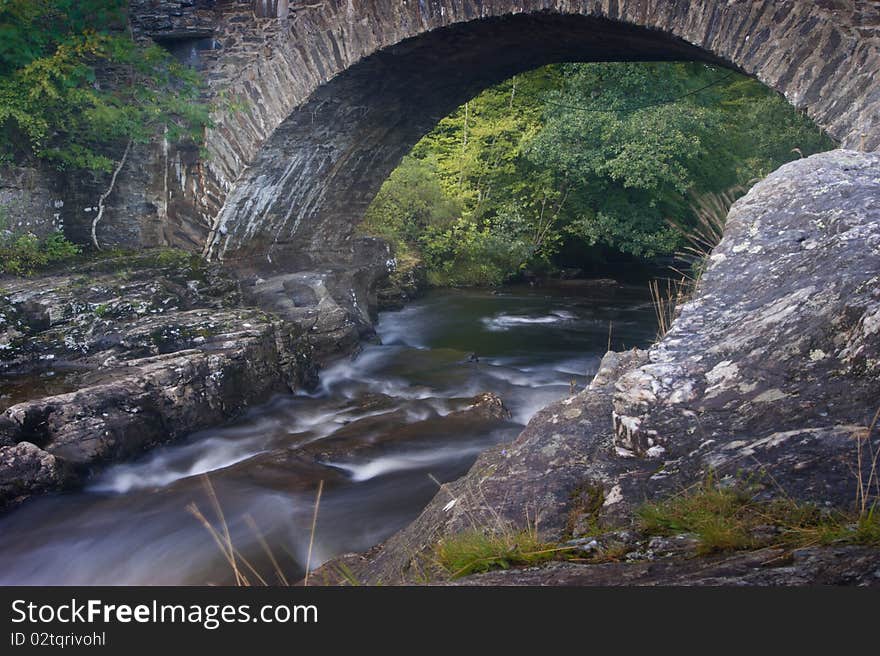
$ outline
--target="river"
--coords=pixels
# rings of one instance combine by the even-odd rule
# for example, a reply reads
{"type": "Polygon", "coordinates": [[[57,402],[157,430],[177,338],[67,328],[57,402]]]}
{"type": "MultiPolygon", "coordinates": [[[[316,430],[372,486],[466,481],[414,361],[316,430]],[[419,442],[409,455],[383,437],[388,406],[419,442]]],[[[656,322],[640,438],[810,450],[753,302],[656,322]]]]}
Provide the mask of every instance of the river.
{"type": "Polygon", "coordinates": [[[367,550],[413,520],[436,493],[438,484],[464,475],[482,449],[515,438],[536,410],[587,385],[611,339],[614,350],[646,346],[656,337],[656,324],[646,285],[629,286],[581,281],[545,287],[509,287],[499,291],[434,291],[400,311],[381,313],[376,329],[382,343],[366,345],[356,358],[338,361],[323,371],[319,390],[272,398],[229,425],[205,430],[149,453],[137,461],[111,466],[78,491],[32,499],[0,519],[0,584],[69,585],[232,584],[231,569],[205,527],[186,508],[192,502],[217,529],[221,525],[204,483],[207,473],[236,548],[258,572],[245,571],[251,582],[280,583],[279,569],[291,583],[302,575],[307,555],[318,482],[324,480],[311,561],[314,566],[338,554],[367,550]],[[499,395],[511,412],[511,420],[469,419],[457,412],[469,406],[472,397],[484,391],[499,395]]]}

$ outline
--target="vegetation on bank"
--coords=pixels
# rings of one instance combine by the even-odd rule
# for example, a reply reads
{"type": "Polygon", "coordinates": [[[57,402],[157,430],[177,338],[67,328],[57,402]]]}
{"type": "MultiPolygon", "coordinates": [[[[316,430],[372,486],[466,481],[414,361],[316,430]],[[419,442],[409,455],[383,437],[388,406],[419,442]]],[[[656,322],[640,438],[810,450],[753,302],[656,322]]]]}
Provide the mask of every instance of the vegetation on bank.
{"type": "Polygon", "coordinates": [[[456,578],[493,570],[532,566],[554,560],[560,560],[592,564],[647,558],[642,548],[652,537],[687,536],[695,541],[693,556],[763,549],[790,550],[817,546],[846,545],[880,546],[880,513],[876,512],[876,502],[851,512],[821,507],[784,496],[767,497],[762,487],[741,480],[724,485],[709,475],[703,482],[664,500],[646,502],[635,511],[631,526],[596,528],[595,549],[588,555],[571,543],[554,544],[544,541],[531,529],[506,531],[495,528],[475,529],[444,538],[434,547],[433,560],[445,577],[456,578]],[[617,531],[633,529],[640,535],[639,543],[623,542],[613,537],[617,531]]]}
{"type": "Polygon", "coordinates": [[[554,545],[542,542],[535,530],[528,529],[514,532],[495,532],[474,530],[456,535],[439,543],[436,548],[435,553],[438,563],[452,579],[498,569],[508,569],[512,567],[533,566],[559,558],[572,552],[572,547],[554,545]]]}
{"type": "Polygon", "coordinates": [[[66,239],[62,233],[57,231],[41,238],[29,233],[14,234],[9,228],[5,207],[0,206],[0,274],[29,275],[48,266],[70,260],[81,252],[80,248],[66,239]]]}
{"type": "Polygon", "coordinates": [[[0,229],[0,274],[28,275],[52,265],[70,260],[81,252],[80,248],[66,239],[59,231],[42,238],[29,233],[14,235],[10,233],[4,233],[0,229]]]}
{"type": "Polygon", "coordinates": [[[723,486],[710,478],[698,486],[665,500],[644,504],[637,512],[639,528],[649,535],[693,534],[698,540],[697,553],[703,555],[711,553],[773,547],[796,548],[821,545],[844,544],[880,545],[880,516],[871,508],[862,512],[850,513],[834,509],[826,509],[786,497],[766,499],[753,487],[743,484],[723,486]]]}
{"type": "Polygon", "coordinates": [[[487,90],[449,116],[419,142],[388,179],[368,211],[363,230],[391,240],[402,255],[423,260],[434,285],[497,285],[527,270],[540,273],[620,254],[644,260],[672,255],[687,245],[684,232],[699,222],[694,198],[747,185],[792,159],[832,148],[834,143],[779,96],[751,78],[706,65],[689,63],[558,64],[525,74],[487,90]]]}
{"type": "MultiPolygon", "coordinates": [[[[42,164],[63,171],[91,173],[97,183],[109,185],[97,201],[98,210],[92,226],[92,243],[100,250],[95,230],[104,213],[104,205],[133,146],[164,138],[173,143],[188,143],[198,147],[210,122],[210,106],[201,100],[202,84],[197,72],[181,64],[160,46],[135,39],[128,18],[128,0],[0,0],[0,167],[42,164]]],[[[80,250],[59,232],[42,238],[0,226],[0,273],[27,274],[76,254],[80,250]]]]}
{"type": "Polygon", "coordinates": [[[1,0],[0,5],[0,166],[41,159],[62,170],[86,170],[104,173],[112,172],[126,143],[146,143],[164,132],[172,142],[184,139],[198,144],[209,121],[209,107],[200,101],[201,86],[196,72],[176,62],[162,47],[135,41],[127,19],[128,0],[1,0]]]}

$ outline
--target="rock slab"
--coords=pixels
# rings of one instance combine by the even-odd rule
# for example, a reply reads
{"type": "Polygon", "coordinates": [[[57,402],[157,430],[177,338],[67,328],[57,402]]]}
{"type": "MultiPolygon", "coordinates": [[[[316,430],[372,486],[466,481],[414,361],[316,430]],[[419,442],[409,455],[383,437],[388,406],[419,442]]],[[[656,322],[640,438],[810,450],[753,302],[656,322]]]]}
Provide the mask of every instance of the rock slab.
{"type": "Polygon", "coordinates": [[[784,495],[825,506],[850,507],[854,501],[858,475],[869,477],[867,458],[859,475],[857,459],[858,444],[880,450],[880,431],[868,431],[880,401],[880,155],[835,150],[788,164],[760,183],[731,209],[724,239],[715,250],[692,300],[681,308],[670,332],[650,350],[607,354],[589,389],[540,411],[515,442],[483,453],[466,477],[445,486],[415,522],[366,555],[344,559],[363,582],[401,582],[419,577],[419,559],[441,538],[478,525],[494,531],[537,525],[543,538],[554,541],[576,537],[589,521],[624,522],[645,499],[669,496],[712,475],[721,481],[747,479],[760,482],[768,496],[784,495]]]}

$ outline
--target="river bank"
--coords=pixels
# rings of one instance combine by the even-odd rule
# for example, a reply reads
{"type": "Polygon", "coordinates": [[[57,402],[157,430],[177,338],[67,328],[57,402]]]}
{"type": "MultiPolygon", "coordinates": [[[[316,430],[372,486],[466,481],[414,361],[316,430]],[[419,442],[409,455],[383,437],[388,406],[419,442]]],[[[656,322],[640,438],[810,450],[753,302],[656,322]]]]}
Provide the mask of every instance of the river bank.
{"type": "Polygon", "coordinates": [[[224,270],[178,251],[160,251],[100,259],[34,279],[4,279],[0,310],[2,337],[2,414],[0,418],[0,507],[14,505],[33,494],[64,489],[80,484],[105,463],[122,460],[206,426],[226,421],[273,394],[315,383],[312,349],[303,327],[244,304],[238,282],[224,270]]]}
{"type": "Polygon", "coordinates": [[[108,461],[67,493],[34,498],[0,520],[0,568],[5,582],[142,583],[182,583],[229,582],[230,570],[205,530],[185,509],[192,502],[210,512],[200,475],[209,473],[237,547],[265,573],[273,570],[245,517],[253,518],[292,581],[302,572],[316,487],[323,480],[324,490],[313,558],[316,563],[350,551],[367,549],[408,525],[435,495],[438,485],[464,475],[482,450],[513,440],[537,410],[587,383],[607,347],[609,323],[616,346],[648,343],[656,329],[646,286],[629,287],[604,283],[534,289],[528,285],[498,290],[435,290],[400,310],[381,313],[375,326],[380,343],[365,343],[357,356],[332,362],[321,372],[319,385],[275,394],[268,402],[254,402],[238,419],[172,440],[144,455],[115,465],[108,461]]]}
{"type": "MultiPolygon", "coordinates": [[[[681,308],[669,333],[649,349],[607,354],[588,389],[542,409],[512,444],[484,451],[466,476],[443,487],[417,520],[377,548],[330,563],[318,573],[330,582],[399,583],[447,578],[451,573],[437,568],[438,548],[472,532],[514,536],[537,532],[539,544],[563,547],[574,539],[603,551],[612,545],[616,560],[653,560],[651,536],[637,531],[639,511],[646,501],[676,498],[710,481],[721,490],[745,484],[751,498],[794,500],[822,516],[839,517],[835,535],[817,557],[802,555],[815,566],[801,567],[788,583],[876,581],[875,570],[879,530],[873,509],[879,496],[877,472],[880,345],[878,328],[880,219],[876,205],[878,156],[837,150],[789,164],[760,183],[731,210],[723,242],[715,249],[693,298],[681,308]],[[873,550],[857,577],[834,544],[864,538],[873,550]],[[838,562],[837,575],[823,578],[827,562],[838,562]]],[[[666,583],[677,583],[675,571],[687,571],[687,560],[702,553],[687,522],[675,521],[668,530],[690,548],[660,550],[672,552],[666,583]]],[[[560,583],[552,567],[526,576],[487,577],[488,582],[560,583]]],[[[570,581],[591,582],[590,564],[582,562],[570,581]]],[[[784,558],[769,558],[768,566],[787,567],[796,552],[783,549],[784,558]]],[[[769,527],[773,535],[787,535],[792,528],[789,520],[769,527]]],[[[746,549],[757,542],[747,539],[725,545],[722,550],[746,549]]],[[[718,577],[715,583],[749,582],[749,578],[718,577]]]]}
{"type": "MultiPolygon", "coordinates": [[[[509,575],[488,574],[479,581],[540,584],[603,582],[616,571],[624,583],[873,583],[877,553],[875,504],[877,493],[878,305],[876,156],[839,151],[790,164],[755,187],[732,211],[723,243],[716,249],[693,299],[681,309],[669,334],[652,346],[653,336],[620,340],[620,319],[601,314],[587,321],[566,302],[529,287],[520,298],[488,293],[420,316],[417,302],[397,313],[394,327],[379,325],[384,345],[368,345],[358,359],[324,371],[324,390],[305,385],[312,367],[278,369],[279,352],[299,352],[284,344],[313,345],[309,330],[278,340],[275,323],[283,314],[231,309],[189,273],[168,297],[161,266],[133,281],[131,293],[150,292],[145,313],[118,305],[128,331],[122,339],[101,316],[101,270],[91,270],[59,306],[57,285],[33,297],[20,290],[16,311],[43,318],[32,328],[63,355],[76,353],[103,376],[133,371],[141,381],[157,362],[180,362],[173,380],[151,379],[134,414],[127,391],[117,403],[124,412],[164,421],[186,400],[212,421],[244,411],[202,385],[211,370],[187,374],[185,363],[216,355],[243,373],[251,409],[219,442],[203,433],[169,453],[111,470],[82,493],[42,497],[1,519],[6,549],[0,561],[11,582],[69,580],[76,582],[228,582],[228,569],[204,532],[182,509],[194,498],[207,505],[197,474],[220,471],[228,487],[218,489],[236,536],[260,566],[267,565],[247,518],[286,549],[291,573],[302,567],[317,482],[328,481],[314,562],[329,561],[314,575],[327,583],[386,583],[443,582],[454,573],[435,569],[439,550],[470,534],[533,535],[539,544],[584,552],[581,562],[552,563],[509,575]],[[791,499],[807,529],[825,531],[815,544],[793,539],[790,515],[766,525],[734,526],[742,535],[708,557],[705,536],[684,521],[653,535],[638,523],[643,504],[678,498],[710,480],[718,495],[747,483],[748,498],[761,505],[791,499]],[[185,315],[204,320],[204,312],[233,312],[240,331],[203,326],[166,335],[185,315]],[[527,360],[559,349],[578,356],[575,369],[556,362],[548,379],[527,360]],[[259,405],[274,384],[299,394],[273,411],[259,405]],[[84,315],[91,317],[74,341],[51,337],[52,326],[75,330],[84,315]],[[480,330],[456,343],[462,311],[480,330]],[[426,453],[394,450],[425,435],[426,453]],[[140,567],[127,565],[134,544],[140,545],[140,567]],[[101,563],[70,558],[78,554],[102,553],[101,563]],[[653,579],[648,563],[660,560],[664,576],[653,579]],[[608,323],[619,341],[606,355],[608,323]],[[501,381],[500,394],[471,396],[501,381]],[[247,373],[250,359],[272,367],[247,373]],[[696,576],[694,561],[705,563],[705,577],[696,576]],[[561,331],[536,339],[535,328],[561,331]],[[60,574],[45,564],[70,562],[60,574]],[[763,566],[748,552],[770,555],[763,566]],[[377,521],[357,526],[360,513],[377,521]],[[757,566],[780,568],[762,577],[757,566]],[[541,294],[540,311],[528,295],[541,294]],[[246,494],[260,480],[260,494],[246,494]]],[[[66,379],[45,386],[54,401],[29,414],[17,403],[5,413],[3,453],[18,457],[22,429],[50,438],[26,449],[35,489],[14,489],[19,496],[66,487],[54,449],[68,447],[66,421],[92,431],[78,471],[87,476],[126,447],[106,427],[118,417],[64,389],[66,379]],[[9,416],[36,418],[26,424],[9,416]]],[[[346,278],[339,272],[236,276],[229,300],[253,287],[288,316],[307,316],[330,303],[319,291],[346,278]]],[[[367,307],[353,294],[358,315],[335,305],[344,321],[319,323],[325,354],[366,334],[367,307]]],[[[72,370],[71,384],[90,383],[93,371],[72,370]]],[[[22,332],[28,325],[7,323],[6,331],[22,332]]],[[[149,439],[132,444],[135,450],[154,445],[149,439]]]]}

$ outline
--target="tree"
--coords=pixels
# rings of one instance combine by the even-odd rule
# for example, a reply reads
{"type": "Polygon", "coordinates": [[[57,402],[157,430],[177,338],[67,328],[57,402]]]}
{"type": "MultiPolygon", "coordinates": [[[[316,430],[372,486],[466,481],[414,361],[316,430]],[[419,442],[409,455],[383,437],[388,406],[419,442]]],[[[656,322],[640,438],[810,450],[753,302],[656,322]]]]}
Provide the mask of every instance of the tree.
{"type": "Polygon", "coordinates": [[[31,158],[46,160],[61,169],[84,169],[111,173],[117,164],[114,154],[120,152],[126,142],[146,143],[162,129],[173,142],[184,138],[199,142],[209,121],[209,108],[200,100],[200,82],[196,72],[179,64],[159,46],[136,44],[126,26],[127,1],[115,0],[0,0],[0,33],[3,37],[0,49],[0,160],[13,161],[31,158]]]}
{"type": "Polygon", "coordinates": [[[519,76],[486,91],[443,120],[416,147],[383,188],[368,215],[367,230],[404,239],[410,252],[421,252],[437,284],[498,284],[528,268],[551,268],[560,250],[574,246],[603,248],[641,258],[670,255],[683,246],[681,231],[671,226],[669,220],[686,227],[696,220],[689,204],[694,193],[717,192],[753,181],[793,158],[833,147],[832,142],[782,98],[754,80],[716,67],[687,63],[621,63],[554,65],[519,76]],[[413,220],[414,194],[419,198],[418,220],[413,220]],[[445,209],[432,216],[432,203],[445,209]]]}

